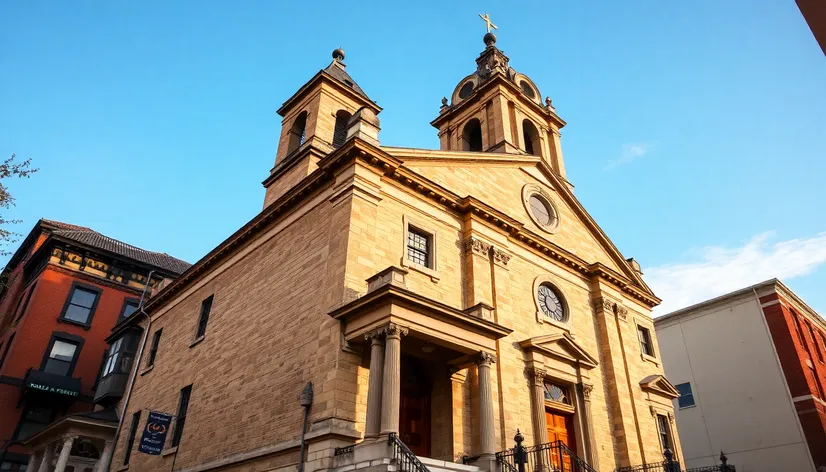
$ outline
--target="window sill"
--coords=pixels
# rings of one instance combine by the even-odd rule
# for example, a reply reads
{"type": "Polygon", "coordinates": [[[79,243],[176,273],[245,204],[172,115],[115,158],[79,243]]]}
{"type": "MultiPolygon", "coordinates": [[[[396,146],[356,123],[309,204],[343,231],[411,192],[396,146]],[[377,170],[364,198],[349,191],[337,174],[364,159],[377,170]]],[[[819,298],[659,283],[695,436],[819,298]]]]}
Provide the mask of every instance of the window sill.
{"type": "Polygon", "coordinates": [[[681,407],[678,407],[678,410],[682,410],[694,408],[696,407],[696,403],[693,405],[681,407]]]}
{"type": "Polygon", "coordinates": [[[416,271],[421,273],[430,277],[432,282],[438,283],[440,279],[438,272],[434,269],[432,269],[423,265],[413,262],[405,257],[402,261],[402,266],[416,271]]]}
{"type": "Polygon", "coordinates": [[[147,367],[140,372],[141,377],[142,376],[152,371],[154,367],[154,364],[148,367],[147,367]]]}
{"type": "Polygon", "coordinates": [[[205,338],[205,335],[202,335],[194,340],[189,346],[191,348],[195,347],[197,345],[202,342],[205,338]]]}
{"type": "Polygon", "coordinates": [[[643,361],[651,362],[657,366],[660,366],[660,361],[656,358],[652,356],[642,353],[641,352],[641,357],[643,361]]]}
{"type": "Polygon", "coordinates": [[[87,323],[84,323],[60,317],[62,318],[57,318],[57,322],[62,323],[78,326],[88,331],[91,327],[91,325],[87,323]]]}
{"type": "Polygon", "coordinates": [[[178,452],[178,446],[174,446],[163,450],[161,453],[161,456],[167,456],[178,452]]]}
{"type": "Polygon", "coordinates": [[[125,471],[129,469],[129,464],[118,467],[120,468],[115,469],[115,472],[120,472],[125,471]]]}

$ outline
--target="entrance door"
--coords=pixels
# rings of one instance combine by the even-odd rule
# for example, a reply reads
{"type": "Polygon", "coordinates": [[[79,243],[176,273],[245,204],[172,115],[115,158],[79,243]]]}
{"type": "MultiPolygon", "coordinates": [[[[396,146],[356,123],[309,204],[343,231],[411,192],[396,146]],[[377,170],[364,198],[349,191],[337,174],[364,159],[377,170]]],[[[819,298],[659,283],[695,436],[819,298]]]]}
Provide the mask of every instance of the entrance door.
{"type": "Polygon", "coordinates": [[[424,364],[416,358],[403,356],[401,364],[400,439],[407,445],[412,452],[418,456],[429,457],[431,450],[431,383],[424,364]]]}
{"type": "MultiPolygon", "coordinates": [[[[549,442],[561,441],[576,455],[575,439],[573,425],[573,414],[562,414],[546,410],[546,422],[549,442]]],[[[555,454],[551,454],[551,463],[557,467],[562,466],[562,470],[570,470],[570,460],[566,457],[563,459],[565,464],[557,464],[559,457],[555,454]]]]}

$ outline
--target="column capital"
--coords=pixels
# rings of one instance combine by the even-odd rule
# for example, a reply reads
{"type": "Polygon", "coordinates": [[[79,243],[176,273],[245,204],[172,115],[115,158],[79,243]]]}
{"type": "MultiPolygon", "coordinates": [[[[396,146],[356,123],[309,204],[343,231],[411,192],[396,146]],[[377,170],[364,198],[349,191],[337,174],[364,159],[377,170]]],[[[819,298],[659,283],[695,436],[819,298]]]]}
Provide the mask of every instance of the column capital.
{"type": "Polygon", "coordinates": [[[371,344],[376,343],[380,343],[384,339],[385,333],[383,326],[369,331],[364,333],[364,337],[365,341],[371,341],[371,344]]]}
{"type": "Polygon", "coordinates": [[[390,337],[391,336],[395,337],[399,337],[407,335],[409,331],[407,327],[402,326],[392,322],[379,328],[386,337],[390,337]]]}
{"type": "Polygon", "coordinates": [[[582,394],[584,401],[590,401],[590,396],[593,390],[593,385],[591,384],[582,383],[578,384],[578,386],[582,394]]]}
{"type": "Polygon", "coordinates": [[[495,355],[485,352],[481,352],[476,356],[475,363],[479,366],[491,366],[491,364],[495,363],[496,359],[495,355]]]}
{"type": "Polygon", "coordinates": [[[616,315],[620,320],[626,320],[628,309],[611,299],[606,297],[599,297],[591,300],[591,302],[594,309],[597,314],[603,314],[607,313],[616,315]]]}
{"type": "Polygon", "coordinates": [[[543,386],[545,378],[547,374],[546,370],[538,368],[527,368],[527,374],[529,378],[533,380],[534,385],[539,386],[543,386]]]}
{"type": "Polygon", "coordinates": [[[466,254],[474,254],[479,255],[485,257],[489,256],[493,248],[492,245],[478,238],[471,236],[464,241],[464,250],[466,254]]]}

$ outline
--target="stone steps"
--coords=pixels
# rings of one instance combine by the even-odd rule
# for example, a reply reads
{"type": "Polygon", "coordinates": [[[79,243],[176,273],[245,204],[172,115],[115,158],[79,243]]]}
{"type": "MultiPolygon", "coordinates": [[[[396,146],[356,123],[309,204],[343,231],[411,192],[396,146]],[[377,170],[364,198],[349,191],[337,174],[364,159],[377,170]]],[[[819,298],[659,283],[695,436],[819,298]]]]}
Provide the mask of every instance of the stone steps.
{"type": "Polygon", "coordinates": [[[430,472],[482,472],[481,468],[476,466],[444,461],[423,457],[418,457],[419,460],[428,468],[430,472]]]}

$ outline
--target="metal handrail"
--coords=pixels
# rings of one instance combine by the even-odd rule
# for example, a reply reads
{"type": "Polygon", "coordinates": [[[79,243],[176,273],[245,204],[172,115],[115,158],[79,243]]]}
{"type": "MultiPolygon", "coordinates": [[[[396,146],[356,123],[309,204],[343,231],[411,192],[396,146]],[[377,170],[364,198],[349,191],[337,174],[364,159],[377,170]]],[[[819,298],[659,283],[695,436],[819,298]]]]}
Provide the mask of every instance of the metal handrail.
{"type": "Polygon", "coordinates": [[[508,472],[542,471],[551,472],[597,472],[594,468],[577,455],[561,441],[557,441],[526,447],[518,445],[522,450],[520,454],[516,453],[516,448],[509,449],[496,453],[497,462],[508,472]]]}
{"type": "Polygon", "coordinates": [[[399,471],[404,472],[430,472],[429,470],[409,448],[401,441],[396,433],[389,433],[388,444],[393,448],[393,458],[396,462],[399,471]]]}

